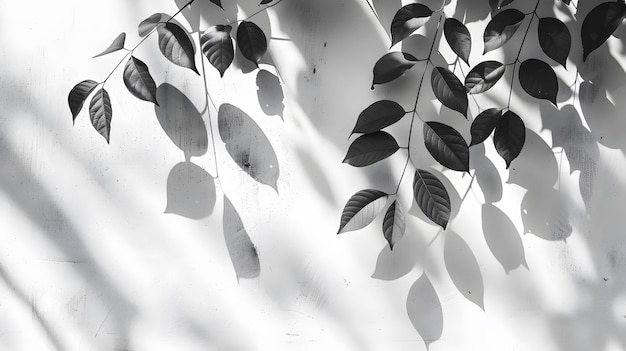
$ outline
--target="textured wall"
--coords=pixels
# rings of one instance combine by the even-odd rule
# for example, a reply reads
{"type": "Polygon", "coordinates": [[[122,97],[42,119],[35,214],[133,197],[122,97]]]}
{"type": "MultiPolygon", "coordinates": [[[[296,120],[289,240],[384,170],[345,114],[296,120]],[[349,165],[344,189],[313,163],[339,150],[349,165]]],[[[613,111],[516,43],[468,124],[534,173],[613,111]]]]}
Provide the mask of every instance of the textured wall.
{"type": "MultiPolygon", "coordinates": [[[[372,64],[389,49],[388,24],[402,1],[373,0],[380,23],[363,0],[288,0],[253,19],[271,36],[270,51],[258,70],[239,60],[222,78],[205,62],[213,102],[205,100],[203,81],[191,71],[171,65],[160,55],[153,37],[134,53],[148,64],[158,86],[159,107],[136,99],[126,92],[119,70],[107,84],[114,108],[110,146],[93,130],[85,108],[73,126],[66,96],[73,85],[84,79],[102,80],[119,61],[120,53],[93,59],[119,32],[126,31],[129,45],[137,44],[136,24],[155,12],[173,13],[183,1],[69,1],[63,3],[0,1],[0,247],[0,350],[424,350],[428,343],[431,350],[626,350],[626,254],[624,202],[626,198],[626,140],[624,50],[622,29],[579,70],[583,79],[575,80],[575,68],[556,68],[562,87],[579,83],[580,97],[560,93],[557,107],[516,92],[511,103],[526,122],[527,144],[508,171],[491,146],[472,148],[471,167],[478,175],[462,203],[471,180],[452,171],[444,171],[421,149],[422,166],[444,176],[452,197],[454,218],[445,233],[425,221],[411,201],[411,178],[402,181],[400,202],[411,211],[407,233],[391,253],[380,231],[381,220],[360,231],[336,235],[342,207],[351,194],[366,187],[394,191],[405,161],[402,151],[376,166],[360,169],[341,163],[351,140],[347,139],[360,111],[376,100],[390,98],[411,107],[421,69],[417,66],[396,82],[370,90],[372,64]],[[229,103],[237,127],[219,136],[217,106],[229,103]],[[251,159],[256,181],[238,167],[230,155],[251,159]],[[215,131],[217,163],[212,150],[211,130],[215,131]],[[250,241],[256,246],[258,261],[249,249],[250,241]]],[[[178,20],[194,29],[252,14],[258,1],[223,1],[226,12],[199,0],[208,15],[187,12],[178,20]]],[[[456,125],[469,139],[469,123],[441,108],[428,88],[419,106],[427,120],[442,119],[456,125]]],[[[465,11],[473,37],[481,39],[487,0],[468,9],[450,4],[448,14],[465,11]]],[[[504,88],[478,100],[482,106],[504,102],[509,91],[504,88]]],[[[419,50],[425,40],[418,35],[404,44],[406,50],[419,50]]],[[[471,62],[479,62],[482,42],[476,40],[471,62]]],[[[589,11],[591,4],[580,4],[579,13],[589,11]]],[[[400,133],[408,126],[402,123],[391,130],[400,133]]]]}

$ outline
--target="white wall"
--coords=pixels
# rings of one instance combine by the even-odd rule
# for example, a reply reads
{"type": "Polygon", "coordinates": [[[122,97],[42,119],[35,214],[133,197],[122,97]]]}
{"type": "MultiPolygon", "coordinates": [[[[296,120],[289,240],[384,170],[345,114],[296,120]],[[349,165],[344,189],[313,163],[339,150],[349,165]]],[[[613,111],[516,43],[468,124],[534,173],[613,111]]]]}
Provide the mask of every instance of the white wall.
{"type": "MultiPolygon", "coordinates": [[[[92,59],[122,30],[128,33],[128,46],[137,43],[136,24],[155,12],[175,13],[175,1],[66,1],[59,3],[0,1],[0,214],[0,350],[424,350],[426,346],[420,335],[436,335],[442,322],[441,339],[430,344],[430,350],[626,350],[626,252],[623,202],[626,197],[625,122],[622,103],[626,97],[622,29],[580,69],[587,83],[575,102],[565,87],[575,83],[575,64],[555,69],[562,81],[557,108],[516,91],[512,103],[528,127],[525,149],[508,171],[490,145],[472,151],[472,167],[478,175],[463,203],[459,200],[471,182],[453,171],[444,171],[456,215],[445,232],[422,220],[411,200],[411,176],[402,183],[400,200],[411,212],[407,233],[391,253],[380,231],[380,220],[358,232],[335,235],[345,200],[363,187],[393,192],[405,163],[402,151],[379,165],[358,169],[341,163],[350,142],[348,137],[360,111],[376,100],[390,98],[410,107],[422,69],[417,66],[396,82],[370,90],[372,64],[389,49],[388,26],[401,1],[373,0],[384,27],[380,25],[363,0],[287,0],[254,20],[271,34],[270,51],[274,66],[267,59],[260,67],[281,77],[281,87],[259,104],[256,70],[238,61],[221,80],[208,64],[209,88],[215,104],[232,103],[252,117],[272,145],[279,167],[277,190],[253,180],[235,165],[217,134],[218,182],[209,134],[200,129],[203,124],[217,130],[217,112],[198,114],[205,106],[202,80],[192,72],[167,63],[152,37],[135,54],[147,63],[158,85],[168,82],[187,96],[188,102],[173,88],[159,90],[172,101],[168,115],[128,94],[118,71],[107,85],[114,108],[110,146],[91,128],[85,108],[73,126],[66,96],[74,84],[86,78],[102,80],[119,61],[121,54],[92,59]],[[241,234],[242,225],[259,252],[260,275],[238,280],[223,232],[241,234]],[[183,110],[193,116],[191,127],[180,120],[183,110]],[[189,165],[181,148],[191,154],[189,165]],[[282,110],[282,116],[266,114],[282,110]]],[[[468,138],[469,123],[440,108],[427,88],[420,104],[425,117],[456,123],[468,138]]],[[[475,39],[471,62],[479,63],[484,18],[468,24],[475,39]]],[[[503,105],[508,92],[503,81],[500,90],[478,98],[481,106],[503,105]]],[[[225,14],[205,0],[209,15],[200,25],[223,23],[225,14]]],[[[240,1],[240,17],[256,8],[256,1],[240,1]]],[[[405,50],[420,50],[421,38],[410,38],[405,50]]],[[[223,0],[230,21],[235,17],[234,1],[223,0]]],[[[441,171],[434,161],[425,157],[420,167],[441,171]]],[[[589,12],[590,4],[580,4],[579,13],[589,12]]],[[[442,54],[452,62],[449,50],[442,44],[442,54]]],[[[181,23],[196,23],[191,13],[181,23]]],[[[264,84],[272,84],[272,75],[265,74],[264,84]]],[[[391,131],[402,136],[404,124],[391,131]]],[[[454,15],[454,3],[445,10],[454,15]]],[[[577,46],[572,57],[581,56],[577,46]]]]}

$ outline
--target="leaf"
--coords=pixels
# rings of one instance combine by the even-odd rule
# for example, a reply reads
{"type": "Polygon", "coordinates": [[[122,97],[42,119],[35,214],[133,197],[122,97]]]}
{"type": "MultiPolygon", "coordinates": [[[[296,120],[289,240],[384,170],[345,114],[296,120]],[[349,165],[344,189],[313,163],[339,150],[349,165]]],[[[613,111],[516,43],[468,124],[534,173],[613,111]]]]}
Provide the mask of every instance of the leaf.
{"type": "Polygon", "coordinates": [[[223,7],[221,3],[221,0],[210,0],[210,1],[218,6],[223,9],[223,7]]]}
{"type": "Polygon", "coordinates": [[[431,82],[433,91],[438,100],[445,106],[461,113],[466,119],[467,117],[468,100],[465,87],[456,76],[453,72],[446,68],[442,67],[434,67],[431,76],[431,82]]]}
{"type": "Polygon", "coordinates": [[[425,215],[435,223],[445,229],[450,218],[451,208],[450,199],[448,193],[443,184],[438,178],[428,171],[416,169],[413,185],[414,196],[418,206],[425,215]]]}
{"type": "Polygon", "coordinates": [[[558,92],[558,82],[556,74],[552,68],[546,63],[537,59],[529,59],[521,63],[519,70],[519,76],[520,84],[527,93],[535,98],[548,100],[556,106],[556,99],[558,92]]]}
{"type": "Polygon", "coordinates": [[[561,0],[562,2],[568,5],[570,4],[571,0],[561,0]]]}
{"type": "Polygon", "coordinates": [[[95,80],[84,80],[75,85],[71,90],[68,96],[68,104],[71,111],[74,123],[76,118],[81,110],[84,103],[91,92],[95,89],[98,84],[95,80]]]}
{"type": "Polygon", "coordinates": [[[201,45],[202,51],[209,61],[220,73],[220,77],[223,77],[224,73],[233,61],[234,51],[232,40],[230,32],[233,28],[229,25],[217,25],[208,28],[201,36],[201,45]]]}
{"type": "Polygon", "coordinates": [[[399,42],[406,38],[416,30],[425,24],[430,18],[433,12],[425,5],[416,3],[412,3],[404,6],[397,11],[392,21],[391,25],[392,47],[399,42]]]}
{"type": "Polygon", "coordinates": [[[451,232],[445,237],[444,256],[445,267],[451,279],[455,286],[464,297],[484,310],[484,284],[477,260],[468,244],[457,233],[451,232]]]}
{"type": "Polygon", "coordinates": [[[163,26],[159,26],[157,30],[160,50],[165,57],[172,62],[177,65],[188,68],[199,74],[195,65],[195,45],[186,30],[180,26],[172,22],[168,22],[163,26]]]}
{"type": "Polygon", "coordinates": [[[542,49],[546,55],[562,65],[564,67],[566,67],[566,63],[571,47],[571,37],[568,27],[561,21],[552,17],[544,17],[539,20],[538,31],[539,42],[542,49]]]}
{"type": "Polygon", "coordinates": [[[406,113],[402,106],[393,101],[387,100],[381,100],[372,104],[360,113],[356,124],[352,132],[353,133],[373,133],[393,124],[400,120],[406,113]]]}
{"type": "Polygon", "coordinates": [[[480,63],[470,70],[465,79],[465,87],[469,94],[476,94],[485,92],[496,84],[505,72],[506,66],[497,61],[485,61],[480,63]]]}
{"type": "Polygon", "coordinates": [[[238,281],[242,278],[250,279],[260,276],[260,262],[257,250],[249,235],[239,214],[229,199],[224,195],[223,230],[225,241],[238,281]]]}
{"type": "Polygon", "coordinates": [[[262,0],[260,3],[260,5],[263,5],[268,4],[274,0],[262,0]]]}
{"type": "Polygon", "coordinates": [[[155,13],[141,22],[138,26],[138,33],[140,37],[143,37],[150,33],[154,28],[156,28],[159,23],[167,21],[171,17],[166,14],[162,13],[155,13]]]}
{"type": "Polygon", "coordinates": [[[470,130],[472,138],[471,141],[470,146],[476,145],[483,142],[492,133],[499,121],[502,114],[502,109],[496,108],[492,108],[482,111],[473,121],[470,130]]]}
{"type": "Polygon", "coordinates": [[[388,194],[378,190],[370,189],[365,189],[359,191],[351,196],[344,207],[342,212],[338,234],[350,231],[354,231],[363,228],[372,222],[377,215],[381,212],[387,202],[388,194]]]}
{"type": "Polygon", "coordinates": [[[494,145],[499,155],[505,160],[507,169],[509,168],[510,164],[520,153],[525,141],[525,127],[521,118],[510,110],[503,114],[495,128],[494,139],[494,145]]]}
{"type": "Polygon", "coordinates": [[[424,342],[428,351],[431,343],[440,339],[443,331],[444,320],[441,302],[431,282],[426,274],[422,274],[413,284],[409,290],[406,305],[408,316],[412,324],[424,342]]]}
{"type": "Polygon", "coordinates": [[[469,171],[469,148],[461,134],[451,127],[442,123],[436,122],[426,122],[423,129],[424,141],[427,149],[434,158],[442,165],[450,169],[465,172],[469,171]]]}
{"type": "Polygon", "coordinates": [[[109,144],[109,139],[112,115],[112,107],[108,92],[104,88],[100,88],[94,95],[90,103],[89,112],[92,124],[94,127],[105,139],[109,144]]]}
{"type": "Polygon", "coordinates": [[[501,8],[509,5],[515,1],[516,0],[503,0],[499,7],[501,8]]]}
{"type": "Polygon", "coordinates": [[[516,32],[525,16],[522,12],[516,9],[507,9],[496,14],[486,26],[483,37],[484,41],[484,54],[488,52],[496,49],[504,45],[516,32]]]}
{"type": "Polygon", "coordinates": [[[130,59],[128,60],[123,73],[123,81],[130,92],[136,97],[142,100],[153,102],[155,105],[159,105],[156,98],[156,84],[149,72],[147,65],[145,63],[131,55],[130,59]]]}
{"type": "Polygon", "coordinates": [[[382,227],[384,236],[386,240],[387,240],[391,250],[392,250],[397,241],[401,239],[405,232],[406,227],[405,222],[405,217],[403,209],[400,203],[395,199],[388,208],[385,214],[382,227]]]}
{"type": "Polygon", "coordinates": [[[356,167],[362,167],[370,165],[387,158],[395,153],[400,148],[393,136],[383,131],[379,131],[373,133],[365,134],[359,137],[351,144],[343,161],[344,162],[356,167]]]}
{"type": "Polygon", "coordinates": [[[373,84],[381,84],[389,82],[401,76],[404,72],[412,67],[418,61],[413,55],[402,52],[390,52],[381,57],[376,63],[373,70],[374,79],[373,80],[372,89],[374,88],[373,84]]]}
{"type": "Polygon", "coordinates": [[[605,2],[597,6],[590,11],[584,19],[581,28],[581,36],[583,48],[583,61],[586,60],[589,54],[601,46],[615,31],[622,22],[626,14],[626,5],[622,2],[605,2]]]}
{"type": "Polygon", "coordinates": [[[444,25],[444,33],[446,40],[456,55],[469,65],[469,58],[471,50],[471,36],[469,31],[463,23],[454,18],[446,18],[444,25]]]}
{"type": "Polygon", "coordinates": [[[243,56],[257,65],[267,50],[267,40],[265,35],[261,28],[252,22],[242,21],[239,25],[237,31],[237,44],[243,56]]]}
{"type": "Polygon", "coordinates": [[[102,56],[122,49],[124,48],[126,34],[127,33],[123,32],[119,34],[109,46],[109,47],[99,54],[94,56],[94,58],[102,56]]]}

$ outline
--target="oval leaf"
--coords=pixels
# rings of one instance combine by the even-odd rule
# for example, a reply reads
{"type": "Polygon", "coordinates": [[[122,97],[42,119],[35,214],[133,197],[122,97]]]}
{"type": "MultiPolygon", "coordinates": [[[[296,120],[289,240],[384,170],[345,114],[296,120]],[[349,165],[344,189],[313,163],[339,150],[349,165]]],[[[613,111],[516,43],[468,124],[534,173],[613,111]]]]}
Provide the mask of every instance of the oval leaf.
{"type": "Polygon", "coordinates": [[[123,73],[123,81],[130,92],[136,97],[142,100],[153,102],[155,105],[159,105],[156,98],[156,84],[149,72],[147,65],[145,63],[131,55],[130,59],[128,60],[123,73]]]}
{"type": "Polygon", "coordinates": [[[338,234],[363,228],[372,222],[377,215],[381,212],[387,202],[388,194],[378,190],[370,189],[363,189],[352,195],[346,204],[342,212],[338,234]]]}
{"type": "Polygon", "coordinates": [[[461,113],[467,118],[468,100],[465,87],[456,76],[453,72],[446,68],[442,67],[434,67],[431,76],[431,82],[433,91],[438,100],[445,106],[461,113]]]}
{"type": "Polygon", "coordinates": [[[469,58],[471,50],[471,36],[469,31],[463,23],[454,18],[447,18],[444,23],[444,33],[446,40],[456,55],[469,65],[469,58]]]}
{"type": "Polygon", "coordinates": [[[351,144],[343,162],[356,167],[362,167],[370,165],[387,158],[395,153],[400,148],[393,136],[383,131],[379,131],[372,133],[363,135],[359,137],[351,144]]]}
{"type": "Polygon", "coordinates": [[[483,280],[477,260],[468,244],[458,234],[451,232],[446,236],[444,250],[444,260],[446,269],[454,285],[465,298],[474,303],[484,310],[484,285],[483,280]]]}
{"type": "Polygon", "coordinates": [[[105,139],[109,144],[109,139],[112,115],[112,107],[108,92],[104,88],[100,88],[94,95],[90,103],[89,112],[92,124],[94,127],[105,139]]]}
{"type": "Polygon", "coordinates": [[[426,147],[432,156],[442,165],[453,170],[468,172],[469,168],[469,148],[464,139],[454,128],[439,122],[426,122],[423,129],[424,139],[426,147]]]}
{"type": "Polygon", "coordinates": [[[81,110],[84,103],[91,92],[95,89],[98,84],[95,80],[84,80],[74,86],[71,90],[68,96],[68,102],[72,115],[74,121],[81,110]]]}
{"type": "Polygon", "coordinates": [[[267,40],[265,35],[261,28],[252,22],[242,21],[239,25],[237,31],[237,44],[243,56],[257,65],[267,50],[267,40]]]}
{"type": "Polygon", "coordinates": [[[473,121],[470,130],[472,138],[471,141],[470,146],[479,144],[486,140],[488,136],[492,133],[499,121],[502,114],[502,109],[496,108],[491,108],[481,112],[473,121]]]}
{"type": "Polygon", "coordinates": [[[524,144],[526,131],[525,126],[521,118],[510,110],[503,114],[495,128],[494,139],[494,145],[499,155],[505,160],[507,169],[509,168],[510,164],[520,153],[524,144]]]}
{"type": "Polygon", "coordinates": [[[423,4],[413,3],[402,7],[396,13],[392,21],[391,26],[392,46],[401,41],[407,37],[427,22],[432,14],[432,10],[423,4]]]}
{"type": "Polygon", "coordinates": [[[392,251],[394,246],[400,238],[404,235],[406,227],[405,221],[405,217],[403,209],[399,202],[395,199],[388,208],[385,214],[383,222],[383,233],[386,240],[387,240],[392,251]]]}
{"type": "Polygon", "coordinates": [[[143,37],[150,33],[154,28],[156,28],[159,23],[167,21],[171,17],[166,14],[162,13],[155,13],[141,22],[138,26],[138,33],[140,37],[143,37]]]}
{"type": "Polygon", "coordinates": [[[186,30],[180,26],[172,22],[168,22],[163,26],[157,28],[159,45],[160,50],[165,57],[172,62],[177,65],[188,68],[199,74],[195,65],[195,46],[186,30]]]}
{"type": "Polygon", "coordinates": [[[556,106],[556,99],[558,91],[558,82],[556,74],[550,65],[538,59],[529,59],[521,63],[519,70],[519,76],[520,84],[527,93],[535,98],[548,100],[556,106]]]}
{"type": "Polygon", "coordinates": [[[188,162],[181,162],[174,166],[168,175],[166,191],[167,197],[167,204],[164,213],[174,214],[193,219],[200,219],[208,217],[213,212],[216,202],[216,192],[215,179],[205,170],[201,167],[193,163],[188,162]]]}
{"type": "Polygon", "coordinates": [[[412,67],[418,61],[413,55],[402,52],[392,52],[386,54],[377,61],[373,70],[373,76],[374,74],[372,89],[374,84],[381,84],[389,82],[401,76],[404,72],[412,67]]]}
{"type": "Polygon", "coordinates": [[[445,229],[450,218],[451,210],[451,205],[448,193],[443,184],[438,178],[428,171],[416,169],[413,185],[414,196],[418,206],[425,215],[435,223],[445,229]]]}
{"type": "Polygon", "coordinates": [[[406,304],[408,316],[412,324],[423,340],[425,344],[426,350],[429,350],[429,345],[434,342],[440,339],[443,331],[444,318],[440,300],[431,282],[425,273],[413,284],[409,290],[406,304]]]}
{"type": "Polygon", "coordinates": [[[475,66],[467,75],[465,79],[465,87],[469,94],[476,94],[484,92],[494,86],[503,75],[506,68],[503,64],[497,61],[484,61],[475,66]]]}
{"type": "Polygon", "coordinates": [[[93,57],[99,57],[119,50],[123,49],[125,44],[126,32],[121,32],[123,33],[119,34],[109,46],[109,47],[99,54],[93,57]]]}
{"type": "Polygon", "coordinates": [[[484,53],[494,50],[504,45],[516,32],[525,16],[522,12],[516,9],[507,9],[495,15],[487,25],[485,29],[483,37],[484,41],[484,53]]]}
{"type": "Polygon", "coordinates": [[[622,2],[605,2],[592,9],[587,15],[583,21],[581,29],[581,36],[583,48],[583,61],[585,61],[589,54],[603,44],[615,31],[622,22],[626,14],[626,5],[622,2]]]}
{"type": "Polygon", "coordinates": [[[539,41],[542,49],[546,55],[562,65],[564,67],[566,67],[566,63],[571,47],[571,35],[566,25],[561,21],[555,18],[549,17],[539,19],[538,32],[539,41]]]}
{"type": "Polygon", "coordinates": [[[262,0],[260,3],[260,5],[263,5],[268,4],[274,0],[262,0]]]}
{"type": "Polygon", "coordinates": [[[220,76],[223,77],[224,73],[233,61],[234,53],[233,43],[230,34],[232,27],[229,25],[217,25],[208,28],[201,36],[201,45],[202,51],[212,65],[220,72],[220,76]]]}
{"type": "Polygon", "coordinates": [[[352,133],[372,133],[380,130],[399,121],[406,113],[404,109],[396,102],[388,100],[383,100],[373,103],[361,112],[352,133]]]}

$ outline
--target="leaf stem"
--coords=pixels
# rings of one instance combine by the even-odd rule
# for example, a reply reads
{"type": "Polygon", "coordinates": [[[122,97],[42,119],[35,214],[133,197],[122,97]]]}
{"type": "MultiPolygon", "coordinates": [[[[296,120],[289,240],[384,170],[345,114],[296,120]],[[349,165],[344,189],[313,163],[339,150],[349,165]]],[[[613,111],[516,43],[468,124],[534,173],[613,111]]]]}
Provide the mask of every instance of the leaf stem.
{"type": "Polygon", "coordinates": [[[182,12],[185,8],[191,5],[195,0],[190,0],[188,3],[183,6],[167,20],[165,23],[169,23],[172,19],[182,12]]]}
{"type": "MultiPolygon", "coordinates": [[[[208,118],[211,141],[214,159],[215,171],[215,179],[219,179],[219,169],[217,157],[217,153],[214,133],[213,124],[209,102],[212,104],[216,111],[219,111],[215,105],[210,95],[206,78],[206,68],[204,60],[201,60],[201,65],[203,81],[203,85],[205,92],[205,108],[208,118]]],[[[199,41],[201,37],[200,31],[197,32],[199,41]]],[[[221,188],[221,181],[220,186],[221,188]]]]}

